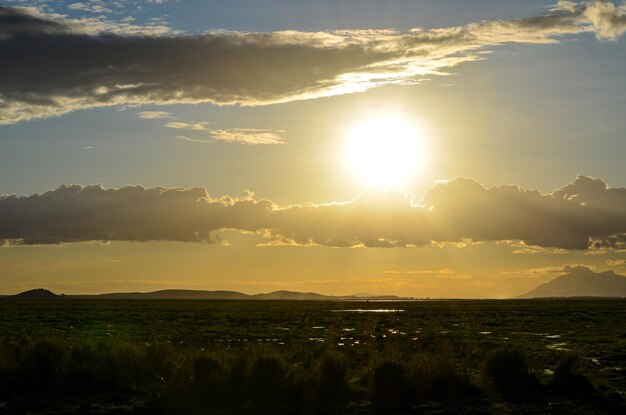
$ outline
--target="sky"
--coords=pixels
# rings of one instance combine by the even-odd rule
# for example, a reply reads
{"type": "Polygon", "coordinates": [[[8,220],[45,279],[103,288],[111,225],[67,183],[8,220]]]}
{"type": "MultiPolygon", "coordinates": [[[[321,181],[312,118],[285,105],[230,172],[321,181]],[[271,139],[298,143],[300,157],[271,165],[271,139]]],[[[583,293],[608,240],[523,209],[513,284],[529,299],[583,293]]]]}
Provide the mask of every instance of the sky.
{"type": "Polygon", "coordinates": [[[577,266],[626,274],[626,4],[608,1],[372,1],[368,0],[314,1],[87,0],[83,1],[0,0],[0,295],[41,287],[68,294],[158,290],[168,288],[223,289],[254,293],[285,289],[339,295],[365,293],[420,297],[506,298],[521,295],[577,266]]]}

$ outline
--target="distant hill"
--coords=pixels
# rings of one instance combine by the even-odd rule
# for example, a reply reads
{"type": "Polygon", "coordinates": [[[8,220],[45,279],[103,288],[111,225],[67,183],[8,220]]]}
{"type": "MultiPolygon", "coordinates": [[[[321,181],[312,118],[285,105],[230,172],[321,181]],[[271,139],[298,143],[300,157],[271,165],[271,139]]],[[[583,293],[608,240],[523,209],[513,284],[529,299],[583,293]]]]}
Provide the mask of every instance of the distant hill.
{"type": "Polygon", "coordinates": [[[251,299],[262,300],[323,300],[336,299],[337,297],[322,295],[317,293],[309,292],[304,293],[298,292],[287,291],[281,290],[283,291],[277,291],[265,294],[258,294],[250,296],[251,299]]]}
{"type": "Polygon", "coordinates": [[[111,299],[169,299],[176,300],[199,299],[218,299],[231,300],[250,299],[249,295],[233,291],[216,291],[188,290],[170,289],[152,292],[140,293],[142,292],[120,293],[111,293],[89,296],[80,296],[84,298],[111,299]]]}
{"type": "Polygon", "coordinates": [[[611,271],[600,273],[596,273],[586,267],[576,267],[570,269],[567,273],[547,283],[541,285],[529,292],[519,297],[520,298],[559,297],[626,297],[626,277],[615,273],[611,271]]]}
{"type": "Polygon", "coordinates": [[[172,289],[143,293],[138,292],[130,293],[115,293],[103,294],[95,296],[84,296],[81,298],[116,299],[136,299],[191,300],[323,300],[335,298],[315,293],[305,293],[285,291],[279,291],[263,294],[250,295],[234,291],[215,291],[193,290],[180,290],[172,289]]]}
{"type": "Polygon", "coordinates": [[[55,294],[48,290],[41,288],[35,289],[23,292],[13,296],[8,296],[4,298],[9,298],[31,300],[41,300],[60,299],[64,297],[55,294]]]}
{"type": "Polygon", "coordinates": [[[94,295],[57,295],[45,289],[38,289],[28,291],[12,296],[6,296],[1,298],[12,299],[75,299],[114,300],[255,300],[259,301],[268,300],[302,301],[355,300],[411,300],[413,299],[388,295],[367,297],[347,296],[329,296],[311,292],[278,291],[267,293],[250,295],[234,291],[213,291],[172,289],[149,292],[110,293],[94,295]]]}

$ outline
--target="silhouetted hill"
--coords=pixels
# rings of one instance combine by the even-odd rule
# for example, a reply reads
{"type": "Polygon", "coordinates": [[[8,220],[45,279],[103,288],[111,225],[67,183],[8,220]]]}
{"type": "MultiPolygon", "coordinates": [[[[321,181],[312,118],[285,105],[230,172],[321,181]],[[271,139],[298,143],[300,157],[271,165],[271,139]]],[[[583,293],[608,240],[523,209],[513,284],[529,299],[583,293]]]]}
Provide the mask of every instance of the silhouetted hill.
{"type": "Polygon", "coordinates": [[[7,298],[21,299],[36,300],[41,300],[60,299],[64,297],[55,294],[48,290],[41,288],[38,289],[35,289],[26,291],[12,296],[4,297],[7,298]]]}
{"type": "Polygon", "coordinates": [[[567,273],[547,283],[541,285],[520,297],[521,298],[554,297],[626,297],[626,277],[615,273],[611,271],[600,273],[596,273],[586,267],[576,267],[570,269],[567,273]]]}
{"type": "Polygon", "coordinates": [[[283,290],[267,293],[250,295],[239,292],[220,290],[216,291],[194,290],[171,289],[149,292],[110,293],[94,295],[57,295],[45,289],[36,289],[12,296],[6,296],[1,298],[26,299],[83,299],[106,300],[255,300],[259,301],[270,300],[301,301],[348,300],[409,300],[413,298],[405,298],[389,295],[365,297],[349,296],[329,296],[311,292],[296,292],[283,290]]]}
{"type": "Polygon", "coordinates": [[[234,291],[215,291],[193,290],[184,290],[170,289],[143,293],[139,292],[125,293],[111,293],[94,296],[81,296],[81,298],[114,299],[142,299],[185,300],[200,300],[204,299],[209,300],[321,300],[335,298],[314,293],[305,293],[285,291],[279,291],[263,294],[250,295],[234,291]]]}
{"type": "Polygon", "coordinates": [[[253,299],[262,300],[323,300],[336,299],[337,297],[321,295],[321,294],[310,292],[305,293],[299,292],[295,292],[282,290],[264,294],[257,294],[249,297],[253,299]]]}
{"type": "Polygon", "coordinates": [[[166,300],[170,299],[175,300],[198,299],[218,299],[231,300],[250,299],[249,295],[233,291],[214,291],[167,289],[153,292],[147,292],[143,293],[139,292],[125,293],[110,293],[92,296],[82,296],[86,298],[111,299],[162,299],[166,300]]]}

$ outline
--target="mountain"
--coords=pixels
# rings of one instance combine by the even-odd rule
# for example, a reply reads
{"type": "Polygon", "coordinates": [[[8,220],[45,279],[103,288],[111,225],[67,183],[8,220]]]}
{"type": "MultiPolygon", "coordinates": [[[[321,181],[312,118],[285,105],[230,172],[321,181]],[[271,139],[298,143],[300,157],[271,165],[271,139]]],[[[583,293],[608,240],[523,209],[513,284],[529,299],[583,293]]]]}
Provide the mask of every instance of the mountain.
{"type": "Polygon", "coordinates": [[[81,298],[108,299],[127,299],[131,300],[151,299],[174,300],[192,300],[196,299],[219,300],[233,300],[250,299],[249,295],[233,291],[214,291],[192,290],[186,290],[171,289],[152,292],[111,293],[89,296],[81,296],[81,298]]]}
{"type": "Polygon", "coordinates": [[[55,294],[48,290],[41,288],[35,289],[23,292],[13,296],[9,296],[4,298],[9,298],[29,300],[46,300],[57,299],[61,299],[64,297],[55,294]]]}
{"type": "Polygon", "coordinates": [[[567,273],[547,283],[541,285],[529,292],[519,297],[520,298],[557,297],[626,297],[626,277],[615,273],[611,271],[600,273],[596,273],[586,267],[575,267],[570,269],[567,273]]]}

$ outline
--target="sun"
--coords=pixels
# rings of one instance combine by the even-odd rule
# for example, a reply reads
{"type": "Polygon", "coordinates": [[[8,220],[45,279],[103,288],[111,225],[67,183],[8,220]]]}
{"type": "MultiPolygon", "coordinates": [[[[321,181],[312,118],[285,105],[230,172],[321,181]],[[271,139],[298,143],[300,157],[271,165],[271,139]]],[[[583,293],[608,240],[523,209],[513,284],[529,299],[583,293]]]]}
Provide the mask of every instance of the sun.
{"type": "Polygon", "coordinates": [[[356,123],[348,132],[345,139],[344,158],[349,169],[366,187],[384,190],[404,190],[410,183],[419,169],[424,164],[424,139],[417,125],[401,115],[376,115],[364,119],[356,123]]]}

